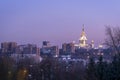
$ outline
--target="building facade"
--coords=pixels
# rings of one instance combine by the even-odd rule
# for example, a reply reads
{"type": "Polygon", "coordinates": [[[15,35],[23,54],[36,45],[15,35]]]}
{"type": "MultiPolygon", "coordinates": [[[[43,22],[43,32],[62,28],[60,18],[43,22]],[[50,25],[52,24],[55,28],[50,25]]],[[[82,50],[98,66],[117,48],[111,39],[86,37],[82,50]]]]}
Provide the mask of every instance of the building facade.
{"type": "Polygon", "coordinates": [[[65,43],[61,45],[63,46],[62,47],[63,53],[68,54],[75,53],[75,48],[74,43],[65,43]]]}

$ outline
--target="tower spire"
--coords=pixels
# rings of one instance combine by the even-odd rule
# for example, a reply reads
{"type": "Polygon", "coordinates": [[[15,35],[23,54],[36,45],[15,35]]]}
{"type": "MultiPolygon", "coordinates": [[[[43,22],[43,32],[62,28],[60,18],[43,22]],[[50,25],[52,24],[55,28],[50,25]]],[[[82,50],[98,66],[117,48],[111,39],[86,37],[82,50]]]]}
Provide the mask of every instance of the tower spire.
{"type": "Polygon", "coordinates": [[[81,36],[79,39],[79,46],[82,47],[86,47],[88,45],[86,43],[87,39],[84,29],[84,24],[83,24],[82,28],[83,26],[81,36]]]}
{"type": "Polygon", "coordinates": [[[83,27],[82,31],[84,31],[84,25],[83,23],[83,27]]]}

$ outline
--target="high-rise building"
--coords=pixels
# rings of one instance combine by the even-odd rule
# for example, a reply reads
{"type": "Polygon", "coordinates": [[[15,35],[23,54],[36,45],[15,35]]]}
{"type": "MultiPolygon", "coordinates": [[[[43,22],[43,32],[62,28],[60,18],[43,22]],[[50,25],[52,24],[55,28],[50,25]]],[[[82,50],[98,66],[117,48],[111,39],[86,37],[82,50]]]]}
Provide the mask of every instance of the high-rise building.
{"type": "Polygon", "coordinates": [[[69,53],[67,54],[71,53],[75,53],[75,48],[74,43],[66,43],[62,44],[62,49],[64,53],[69,53]]]}
{"type": "Polygon", "coordinates": [[[51,46],[49,41],[43,41],[43,44],[41,50],[41,56],[50,56],[57,57],[59,54],[59,50],[58,46],[51,46]]]}
{"type": "Polygon", "coordinates": [[[59,50],[58,46],[51,46],[50,49],[52,55],[56,57],[59,56],[59,50]]]}
{"type": "Polygon", "coordinates": [[[94,48],[94,40],[92,40],[91,43],[91,48],[94,48]]]}
{"type": "Polygon", "coordinates": [[[50,47],[50,42],[48,41],[43,41],[43,46],[41,47],[50,47]]]}
{"type": "Polygon", "coordinates": [[[3,42],[2,44],[1,42],[1,47],[2,53],[15,53],[15,51],[17,47],[17,43],[15,42],[3,42]]]}
{"type": "Polygon", "coordinates": [[[39,54],[39,50],[37,46],[33,44],[27,44],[27,45],[23,47],[23,54],[39,54]]]}
{"type": "Polygon", "coordinates": [[[83,27],[81,35],[79,39],[79,47],[86,47],[87,45],[86,40],[87,42],[86,32],[85,34],[84,28],[84,24],[83,27]]]}

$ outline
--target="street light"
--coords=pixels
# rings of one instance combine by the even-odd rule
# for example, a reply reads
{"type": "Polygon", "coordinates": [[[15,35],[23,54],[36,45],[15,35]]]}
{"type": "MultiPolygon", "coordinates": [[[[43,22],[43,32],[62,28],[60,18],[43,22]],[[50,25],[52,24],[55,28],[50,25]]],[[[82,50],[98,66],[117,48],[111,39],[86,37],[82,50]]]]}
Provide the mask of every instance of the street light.
{"type": "Polygon", "coordinates": [[[24,72],[25,73],[28,71],[25,69],[24,72]]]}

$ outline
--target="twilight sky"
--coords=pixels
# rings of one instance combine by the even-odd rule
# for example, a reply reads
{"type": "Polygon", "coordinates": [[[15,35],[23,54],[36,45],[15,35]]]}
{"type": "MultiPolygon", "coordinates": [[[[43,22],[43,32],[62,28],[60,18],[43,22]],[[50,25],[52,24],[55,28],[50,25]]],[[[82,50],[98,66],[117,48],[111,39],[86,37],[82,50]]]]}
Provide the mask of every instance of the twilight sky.
{"type": "Polygon", "coordinates": [[[120,0],[0,0],[0,43],[6,41],[14,41],[20,44],[24,44],[31,43],[41,46],[42,41],[46,40],[50,41],[53,45],[60,45],[65,42],[69,42],[74,41],[78,42],[82,28],[83,23],[84,24],[86,33],[87,34],[88,42],[89,43],[93,40],[94,40],[96,45],[103,42],[105,37],[105,25],[120,26],[120,0]]]}

